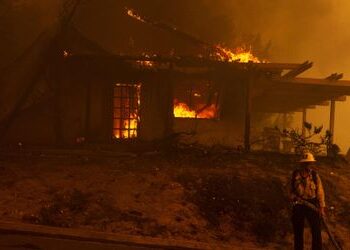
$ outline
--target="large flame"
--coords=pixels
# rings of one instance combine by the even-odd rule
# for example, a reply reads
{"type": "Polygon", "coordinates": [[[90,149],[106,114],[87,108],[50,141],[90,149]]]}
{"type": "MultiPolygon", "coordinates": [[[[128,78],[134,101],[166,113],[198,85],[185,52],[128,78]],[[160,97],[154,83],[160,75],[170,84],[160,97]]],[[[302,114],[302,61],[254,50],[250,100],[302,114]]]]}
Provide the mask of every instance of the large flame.
{"type": "Polygon", "coordinates": [[[179,118],[193,118],[208,119],[212,119],[216,117],[217,107],[213,104],[207,107],[198,113],[194,110],[193,110],[185,103],[180,102],[176,99],[175,99],[174,103],[174,107],[173,114],[174,112],[174,117],[179,118]]]}
{"type": "Polygon", "coordinates": [[[243,47],[241,47],[237,48],[233,51],[220,45],[216,45],[216,50],[213,56],[216,58],[221,61],[232,62],[249,63],[247,62],[261,63],[261,61],[255,56],[253,54],[251,49],[247,49],[243,47]]]}
{"type": "MultiPolygon", "coordinates": [[[[252,48],[248,49],[244,47],[239,47],[233,50],[224,47],[220,45],[211,45],[213,46],[208,45],[215,51],[210,55],[215,59],[220,61],[231,62],[235,62],[246,63],[250,62],[257,63],[261,63],[261,62],[258,57],[254,56],[251,49],[252,48]]],[[[142,17],[133,10],[126,7],[126,11],[127,15],[139,21],[144,22],[144,23],[149,22],[148,20],[142,17]]],[[[171,29],[171,30],[175,31],[178,30],[174,27],[170,27],[170,25],[167,29],[167,30],[171,29]]],[[[162,24],[162,29],[164,25],[165,24],[162,24]]]]}

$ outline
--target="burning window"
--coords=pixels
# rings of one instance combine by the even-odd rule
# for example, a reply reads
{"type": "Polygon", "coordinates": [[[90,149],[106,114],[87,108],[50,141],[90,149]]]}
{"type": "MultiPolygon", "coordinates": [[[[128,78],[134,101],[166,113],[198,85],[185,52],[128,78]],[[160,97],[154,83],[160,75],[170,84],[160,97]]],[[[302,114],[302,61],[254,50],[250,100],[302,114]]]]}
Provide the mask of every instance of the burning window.
{"type": "Polygon", "coordinates": [[[173,113],[175,118],[190,118],[209,119],[213,119],[218,118],[218,105],[219,93],[213,86],[210,82],[203,82],[205,83],[191,84],[187,84],[177,85],[175,90],[174,107],[173,113]]]}
{"type": "Polygon", "coordinates": [[[119,83],[114,85],[114,127],[113,131],[115,139],[127,139],[136,138],[138,134],[138,130],[140,118],[139,116],[140,104],[140,96],[141,84],[123,84],[119,83]]]}

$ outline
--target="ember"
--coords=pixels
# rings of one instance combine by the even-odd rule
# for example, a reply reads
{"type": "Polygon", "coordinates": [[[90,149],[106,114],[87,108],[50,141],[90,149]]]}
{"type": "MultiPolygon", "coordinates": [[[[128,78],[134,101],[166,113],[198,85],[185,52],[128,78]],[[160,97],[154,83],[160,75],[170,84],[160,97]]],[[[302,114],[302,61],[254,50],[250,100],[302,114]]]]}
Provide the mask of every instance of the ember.
{"type": "Polygon", "coordinates": [[[134,10],[126,8],[127,12],[127,13],[129,16],[134,18],[142,22],[146,22],[145,21],[140,15],[136,14],[134,10]]]}
{"type": "Polygon", "coordinates": [[[66,58],[70,56],[71,56],[71,54],[68,50],[64,50],[63,53],[64,58],[66,58]]]}
{"type": "MultiPolygon", "coordinates": [[[[148,68],[154,67],[154,62],[149,60],[150,61],[146,60],[140,60],[135,62],[137,63],[137,64],[143,67],[150,67],[148,68]]],[[[146,54],[143,54],[144,57],[149,58],[150,58],[150,56],[146,54]]]]}

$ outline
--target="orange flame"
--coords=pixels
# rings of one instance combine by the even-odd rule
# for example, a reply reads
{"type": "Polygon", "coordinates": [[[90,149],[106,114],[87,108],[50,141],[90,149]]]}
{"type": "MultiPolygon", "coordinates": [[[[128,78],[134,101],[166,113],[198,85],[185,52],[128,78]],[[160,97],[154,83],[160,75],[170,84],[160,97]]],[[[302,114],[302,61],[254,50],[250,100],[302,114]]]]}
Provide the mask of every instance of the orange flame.
{"type": "Polygon", "coordinates": [[[128,130],[122,130],[121,133],[122,134],[116,133],[115,136],[117,139],[124,138],[135,138],[137,137],[137,133],[138,123],[139,117],[134,113],[130,115],[130,121],[129,119],[123,120],[123,124],[122,127],[128,130]],[[130,136],[129,134],[130,132],[130,136]]]}
{"type": "Polygon", "coordinates": [[[175,99],[174,103],[174,107],[173,114],[174,112],[174,117],[179,118],[193,118],[208,119],[212,119],[216,117],[217,107],[213,104],[209,106],[200,112],[198,113],[194,110],[190,109],[188,105],[186,103],[182,103],[175,99]]]}
{"type": "Polygon", "coordinates": [[[141,100],[140,101],[141,91],[141,83],[135,84],[129,84],[117,83],[115,87],[125,88],[118,91],[115,97],[118,103],[115,109],[114,130],[114,134],[115,138],[120,139],[124,139],[137,138],[138,134],[138,126],[140,121],[140,117],[139,112],[141,100]],[[137,102],[137,105],[133,104],[136,98],[137,102]],[[133,92],[130,88],[134,88],[133,92]],[[130,89],[127,91],[125,90],[130,89]]]}
{"type": "Polygon", "coordinates": [[[261,63],[260,59],[253,55],[253,54],[251,49],[247,49],[243,47],[236,48],[235,51],[233,51],[220,45],[216,45],[216,50],[214,55],[212,55],[216,58],[221,61],[232,62],[249,63],[247,62],[261,63]]]}

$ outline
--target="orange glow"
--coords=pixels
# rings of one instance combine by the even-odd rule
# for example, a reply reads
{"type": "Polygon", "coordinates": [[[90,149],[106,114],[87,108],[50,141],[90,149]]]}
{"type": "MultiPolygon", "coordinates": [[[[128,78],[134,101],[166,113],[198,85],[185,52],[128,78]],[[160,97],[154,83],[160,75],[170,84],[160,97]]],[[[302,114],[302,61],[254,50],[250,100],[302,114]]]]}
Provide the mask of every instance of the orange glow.
{"type": "Polygon", "coordinates": [[[71,56],[71,54],[68,50],[64,50],[63,53],[64,58],[66,58],[70,56],[71,56]]]}
{"type": "Polygon", "coordinates": [[[206,108],[199,113],[196,113],[196,111],[189,108],[189,107],[186,103],[182,103],[175,99],[174,104],[174,109],[173,114],[174,112],[174,117],[179,118],[193,118],[208,119],[212,119],[216,117],[217,108],[216,107],[214,104],[211,105],[206,108]]]}
{"type": "Polygon", "coordinates": [[[227,48],[225,48],[219,45],[216,45],[216,50],[214,55],[213,56],[219,60],[221,61],[232,62],[249,63],[247,62],[261,63],[261,62],[257,57],[253,55],[251,49],[247,49],[242,47],[237,48],[233,51],[227,48]]]}
{"type": "Polygon", "coordinates": [[[153,67],[154,65],[155,64],[151,61],[137,61],[137,62],[140,66],[147,67],[153,67]]]}
{"type": "Polygon", "coordinates": [[[126,8],[128,16],[129,16],[138,20],[142,22],[145,22],[145,20],[133,10],[131,9],[126,8]]]}

